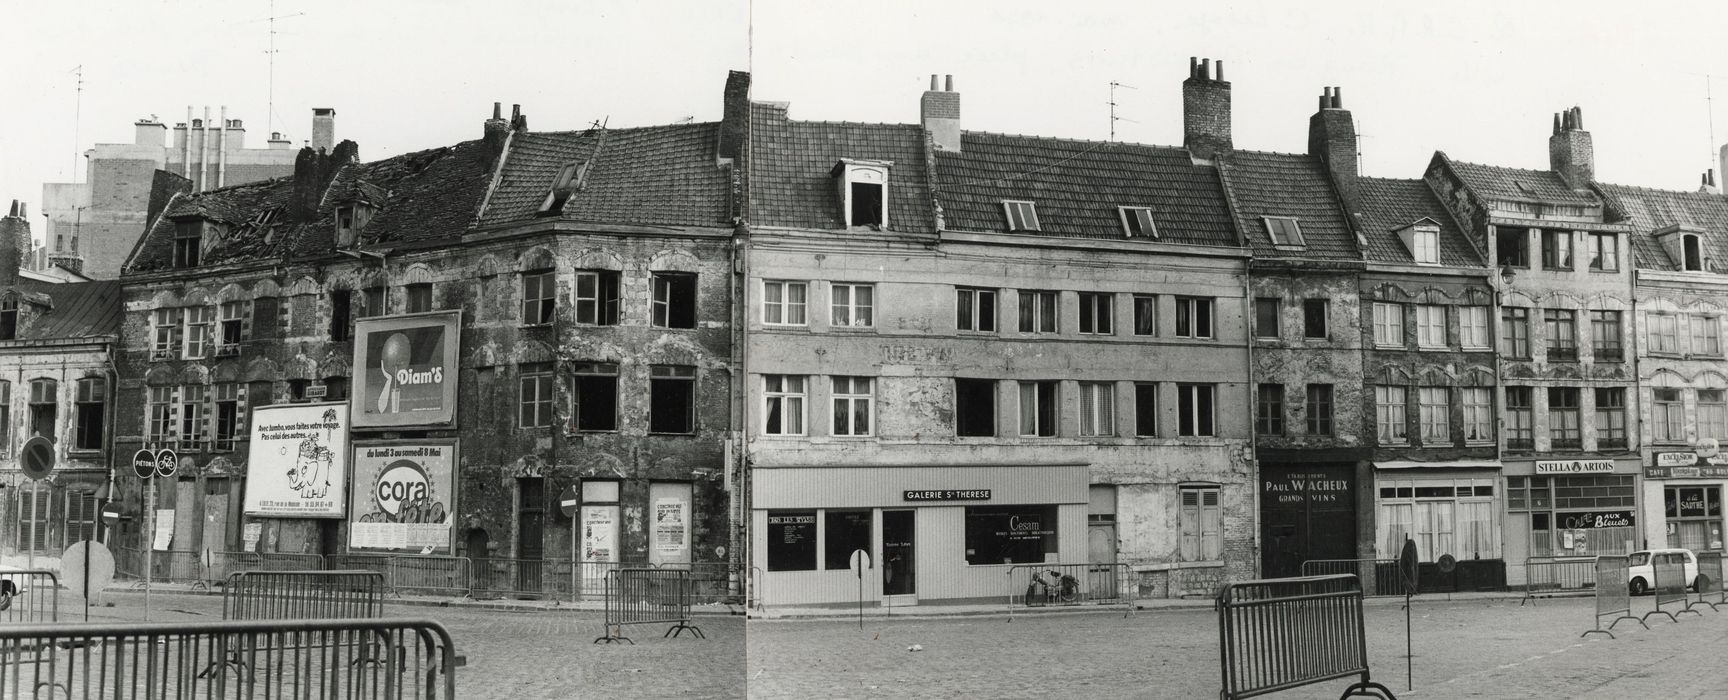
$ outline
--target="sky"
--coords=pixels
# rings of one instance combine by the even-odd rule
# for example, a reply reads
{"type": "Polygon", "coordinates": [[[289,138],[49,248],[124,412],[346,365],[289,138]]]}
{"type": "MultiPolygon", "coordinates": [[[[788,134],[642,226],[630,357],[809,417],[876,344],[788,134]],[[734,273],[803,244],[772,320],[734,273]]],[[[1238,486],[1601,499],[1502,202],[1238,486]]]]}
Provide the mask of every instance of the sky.
{"type": "Polygon", "coordinates": [[[260,145],[273,129],[301,145],[309,136],[312,107],[335,108],[337,139],[355,139],[366,161],[477,138],[494,102],[521,105],[534,131],[717,120],[727,70],[752,70],[754,100],[789,102],[793,119],[911,123],[931,74],[954,75],[965,129],[1098,140],[1111,138],[1110,83],[1116,82],[1117,140],[1177,146],[1182,142],[1180,88],[1191,56],[1222,60],[1233,89],[1234,143],[1240,149],[1304,152],[1308,120],[1324,87],[1339,86],[1358,124],[1365,175],[1418,178],[1436,149],[1460,160],[1545,169],[1553,113],[1578,105],[1593,139],[1599,181],[1693,190],[1728,133],[1728,3],[1484,2],[1125,2],[974,0],[813,3],[806,0],[652,0],[641,2],[572,2],[568,0],[65,0],[7,7],[0,50],[0,200],[26,200],[37,219],[43,182],[85,181],[82,152],[96,143],[130,143],[135,120],[153,115],[170,124],[222,107],[248,126],[248,145],[260,145]]]}

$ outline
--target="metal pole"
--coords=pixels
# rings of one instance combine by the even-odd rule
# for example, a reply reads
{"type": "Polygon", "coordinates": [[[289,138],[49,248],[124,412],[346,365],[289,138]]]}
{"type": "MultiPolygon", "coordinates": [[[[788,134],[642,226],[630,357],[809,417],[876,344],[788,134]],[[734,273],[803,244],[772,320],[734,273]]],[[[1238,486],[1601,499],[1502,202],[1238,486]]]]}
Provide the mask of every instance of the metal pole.
{"type": "Polygon", "coordinates": [[[1406,615],[1407,667],[1407,690],[1413,690],[1413,656],[1411,634],[1411,599],[1410,586],[1406,586],[1406,603],[1405,607],[1406,615]]]}
{"type": "Polygon", "coordinates": [[[90,579],[90,550],[93,544],[88,535],[84,541],[85,546],[83,552],[84,565],[82,571],[82,586],[84,602],[84,621],[88,622],[90,591],[89,583],[90,579]]]}
{"type": "Polygon", "coordinates": [[[31,480],[31,512],[27,515],[30,519],[29,540],[26,548],[28,569],[35,569],[34,562],[34,552],[36,545],[37,523],[37,515],[41,510],[40,505],[39,481],[31,480]]]}
{"type": "Polygon", "coordinates": [[[145,613],[144,619],[147,623],[150,619],[151,607],[151,591],[152,585],[154,532],[155,518],[155,481],[151,478],[144,479],[146,494],[146,526],[143,535],[145,550],[145,613]]]}

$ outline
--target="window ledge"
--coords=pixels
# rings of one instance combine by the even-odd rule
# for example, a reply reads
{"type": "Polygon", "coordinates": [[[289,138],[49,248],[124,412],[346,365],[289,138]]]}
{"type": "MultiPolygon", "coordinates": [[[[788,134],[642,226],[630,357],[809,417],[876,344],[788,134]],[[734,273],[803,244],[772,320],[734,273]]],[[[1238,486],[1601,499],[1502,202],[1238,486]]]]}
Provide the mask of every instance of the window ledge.
{"type": "Polygon", "coordinates": [[[1378,350],[1405,350],[1409,347],[1399,344],[1385,344],[1375,343],[1374,348],[1378,350]]]}

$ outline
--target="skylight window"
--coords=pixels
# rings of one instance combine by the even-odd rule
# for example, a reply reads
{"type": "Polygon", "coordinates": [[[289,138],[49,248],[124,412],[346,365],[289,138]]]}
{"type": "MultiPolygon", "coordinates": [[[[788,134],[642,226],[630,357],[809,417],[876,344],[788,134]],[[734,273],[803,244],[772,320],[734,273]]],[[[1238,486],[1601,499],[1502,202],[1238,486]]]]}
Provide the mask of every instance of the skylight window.
{"type": "Polygon", "coordinates": [[[1005,209],[1009,231],[1042,231],[1035,209],[1035,203],[1030,201],[1023,201],[1005,200],[1003,204],[1005,209]]]}
{"type": "Polygon", "coordinates": [[[559,214],[565,204],[572,195],[583,188],[590,163],[589,161],[567,163],[560,170],[551,188],[547,197],[538,213],[544,216],[559,214]]]}
{"type": "Polygon", "coordinates": [[[1263,218],[1269,237],[1275,246],[1292,246],[1299,247],[1305,245],[1297,219],[1292,217],[1276,217],[1268,216],[1263,218]]]}
{"type": "Polygon", "coordinates": [[[1151,209],[1144,207],[1118,207],[1126,236],[1132,238],[1158,238],[1158,233],[1153,218],[1151,209]]]}

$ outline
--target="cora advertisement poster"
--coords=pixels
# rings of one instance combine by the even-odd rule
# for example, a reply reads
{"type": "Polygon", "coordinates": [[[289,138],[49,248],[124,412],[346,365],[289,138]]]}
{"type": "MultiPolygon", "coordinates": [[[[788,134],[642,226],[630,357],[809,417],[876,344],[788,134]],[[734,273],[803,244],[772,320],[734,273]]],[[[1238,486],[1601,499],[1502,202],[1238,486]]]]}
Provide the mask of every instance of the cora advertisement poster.
{"type": "Polygon", "coordinates": [[[353,507],[349,519],[349,548],[355,550],[402,551],[433,554],[449,554],[453,546],[454,478],[458,452],[457,440],[382,441],[356,442],[354,449],[353,507]]]}
{"type": "Polygon", "coordinates": [[[348,405],[343,402],[255,406],[251,413],[244,512],[249,515],[283,518],[339,518],[345,515],[348,457],[348,405]]]}
{"type": "Polygon", "coordinates": [[[352,415],[354,428],[454,427],[455,421],[460,312],[436,312],[403,316],[362,319],[356,323],[352,415]]]}

